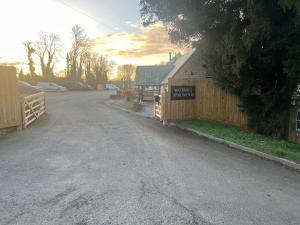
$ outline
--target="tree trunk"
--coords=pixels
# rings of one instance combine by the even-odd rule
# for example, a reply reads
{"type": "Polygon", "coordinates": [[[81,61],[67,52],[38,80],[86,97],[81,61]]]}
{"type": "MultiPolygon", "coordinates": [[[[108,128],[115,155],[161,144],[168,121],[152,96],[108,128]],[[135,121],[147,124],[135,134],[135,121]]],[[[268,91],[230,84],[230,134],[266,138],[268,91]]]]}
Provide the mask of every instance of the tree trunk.
{"type": "Polygon", "coordinates": [[[42,73],[42,77],[46,80],[47,80],[48,76],[45,65],[43,57],[40,57],[41,69],[42,73]]]}

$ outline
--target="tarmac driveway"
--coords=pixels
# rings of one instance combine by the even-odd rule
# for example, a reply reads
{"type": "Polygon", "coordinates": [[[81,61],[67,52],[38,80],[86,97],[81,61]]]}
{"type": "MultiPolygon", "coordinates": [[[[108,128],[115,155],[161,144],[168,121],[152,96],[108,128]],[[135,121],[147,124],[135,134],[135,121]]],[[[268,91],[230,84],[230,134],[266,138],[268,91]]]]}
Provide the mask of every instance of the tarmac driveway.
{"type": "Polygon", "coordinates": [[[164,127],[156,120],[144,118],[111,108],[103,103],[108,97],[109,92],[68,92],[48,94],[48,114],[24,132],[15,133],[0,138],[0,224],[37,225],[71,224],[82,225],[119,225],[123,224],[134,225],[198,225],[222,224],[229,225],[300,225],[300,174],[274,163],[199,138],[174,128],[164,127]]]}

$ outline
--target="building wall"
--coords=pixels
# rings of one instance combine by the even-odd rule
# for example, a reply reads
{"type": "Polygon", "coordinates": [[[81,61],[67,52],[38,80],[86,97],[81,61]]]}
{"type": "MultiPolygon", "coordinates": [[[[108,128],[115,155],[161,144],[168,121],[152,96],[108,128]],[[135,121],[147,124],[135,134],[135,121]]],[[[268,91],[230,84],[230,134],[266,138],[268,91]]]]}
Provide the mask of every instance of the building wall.
{"type": "Polygon", "coordinates": [[[196,51],[191,57],[179,70],[175,75],[173,78],[177,79],[182,78],[194,78],[205,77],[205,71],[203,67],[203,61],[201,60],[201,56],[199,51],[196,51]]]}

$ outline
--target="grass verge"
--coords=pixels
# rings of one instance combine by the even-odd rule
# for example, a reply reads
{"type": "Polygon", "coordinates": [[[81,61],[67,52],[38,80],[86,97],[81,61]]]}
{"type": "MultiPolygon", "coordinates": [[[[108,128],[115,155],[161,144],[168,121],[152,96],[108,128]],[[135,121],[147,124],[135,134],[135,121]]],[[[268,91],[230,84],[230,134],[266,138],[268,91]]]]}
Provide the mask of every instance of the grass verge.
{"type": "Polygon", "coordinates": [[[107,101],[107,103],[118,107],[121,108],[125,109],[125,110],[134,112],[134,103],[131,102],[126,100],[126,99],[113,100],[111,99],[107,101]]]}
{"type": "Polygon", "coordinates": [[[295,144],[284,140],[274,139],[258,134],[249,132],[234,128],[224,125],[218,123],[198,120],[194,120],[190,121],[185,121],[178,124],[183,127],[190,128],[225,140],[266,153],[293,161],[300,164],[300,144],[295,144]]]}

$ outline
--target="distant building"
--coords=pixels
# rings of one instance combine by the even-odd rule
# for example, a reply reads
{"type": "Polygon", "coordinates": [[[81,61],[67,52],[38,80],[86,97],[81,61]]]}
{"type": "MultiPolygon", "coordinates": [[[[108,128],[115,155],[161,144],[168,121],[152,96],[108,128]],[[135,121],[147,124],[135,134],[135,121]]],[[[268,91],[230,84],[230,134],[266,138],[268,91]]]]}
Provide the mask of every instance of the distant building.
{"type": "Polygon", "coordinates": [[[140,100],[143,101],[149,101],[154,99],[154,95],[160,93],[161,89],[161,84],[162,82],[169,73],[173,70],[174,66],[172,65],[160,65],[158,66],[138,66],[136,70],[136,72],[135,85],[139,88],[140,100]]]}
{"type": "Polygon", "coordinates": [[[168,83],[168,79],[173,78],[194,78],[201,77],[205,76],[205,72],[202,64],[201,63],[201,58],[198,51],[196,49],[192,49],[183,55],[177,54],[172,59],[170,54],[170,60],[167,65],[141,66],[137,66],[136,71],[135,85],[138,87],[141,101],[149,100],[153,100],[155,94],[160,94],[166,88],[168,83]]]}

